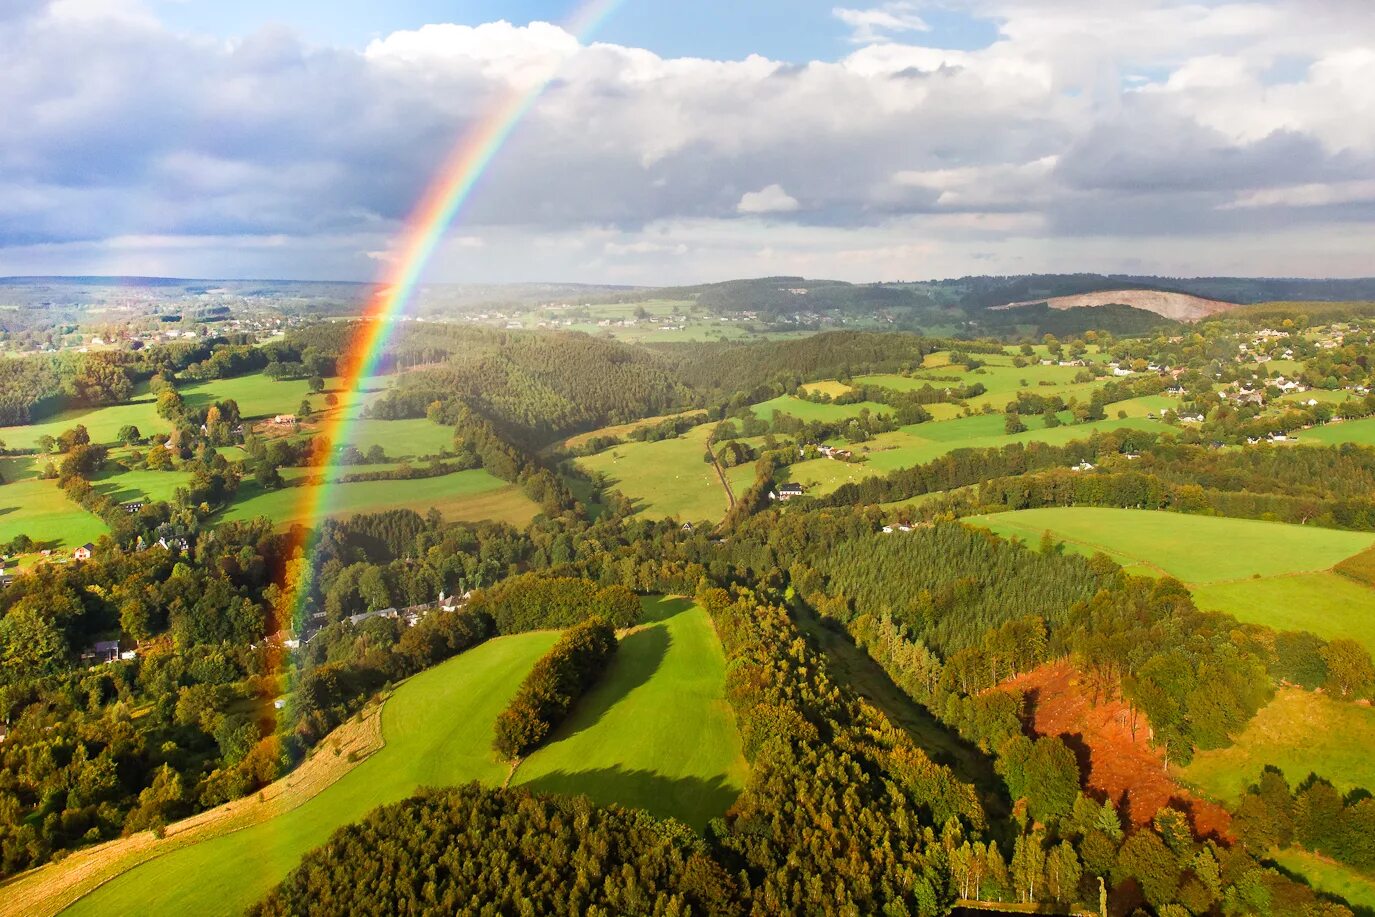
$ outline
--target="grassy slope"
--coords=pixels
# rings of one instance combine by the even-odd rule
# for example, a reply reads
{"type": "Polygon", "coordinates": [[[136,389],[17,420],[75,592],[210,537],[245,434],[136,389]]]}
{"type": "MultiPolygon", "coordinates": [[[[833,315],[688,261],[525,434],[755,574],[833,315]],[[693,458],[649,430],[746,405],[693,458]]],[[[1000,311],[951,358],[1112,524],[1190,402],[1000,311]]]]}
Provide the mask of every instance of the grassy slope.
{"type": "Polygon", "coordinates": [[[1285,870],[1302,876],[1310,886],[1321,892],[1339,897],[1348,903],[1362,909],[1363,913],[1375,912],[1375,879],[1363,875],[1348,867],[1299,849],[1289,849],[1272,854],[1271,858],[1285,870]]]}
{"type": "Polygon", "coordinates": [[[753,405],[752,412],[758,417],[767,421],[771,418],[774,411],[793,416],[805,421],[815,420],[832,422],[858,416],[866,408],[873,414],[893,414],[893,407],[876,402],[860,402],[848,404],[816,403],[808,401],[789,395],[784,395],[773,399],[753,405]]]}
{"type": "Polygon", "coordinates": [[[1328,571],[1333,564],[1368,547],[1375,539],[1371,534],[1251,520],[1108,508],[1071,507],[1035,509],[967,518],[967,522],[983,525],[1006,537],[1018,536],[1034,546],[1048,529],[1065,542],[1066,549],[1086,554],[1103,551],[1134,574],[1172,575],[1189,584],[1200,608],[1227,612],[1242,620],[1285,630],[1303,629],[1327,638],[1348,637],[1359,640],[1375,654],[1375,590],[1328,571]]]}
{"type": "MultiPolygon", "coordinates": [[[[453,521],[472,521],[489,519],[508,522],[519,527],[526,525],[540,509],[515,486],[500,480],[481,468],[442,476],[404,481],[385,480],[329,485],[326,508],[327,515],[339,517],[398,508],[411,508],[424,515],[431,507],[439,509],[446,519],[453,521]]],[[[262,515],[271,518],[281,527],[296,521],[304,521],[305,508],[312,499],[304,487],[292,487],[274,491],[261,491],[251,482],[243,482],[235,503],[223,516],[224,520],[247,519],[262,515]]]]}
{"type": "Polygon", "coordinates": [[[675,517],[686,520],[717,520],[726,513],[728,499],[712,465],[704,461],[706,442],[714,427],[707,423],[678,437],[657,442],[630,443],[614,447],[598,454],[577,459],[576,464],[587,472],[605,474],[613,487],[634,501],[637,508],[651,518],[675,517]]]}
{"type": "Polygon", "coordinates": [[[1157,567],[1187,583],[1211,583],[1242,579],[1257,574],[1268,576],[1323,570],[1375,543],[1375,535],[1261,521],[1138,510],[1088,507],[1055,507],[1008,512],[968,519],[1000,532],[1038,541],[1046,529],[1084,549],[1101,548],[1157,567]]]}
{"type": "Polygon", "coordinates": [[[618,802],[682,820],[700,830],[729,806],[742,787],[747,772],[732,714],[723,694],[724,656],[705,611],[684,600],[664,599],[647,606],[646,619],[655,623],[624,636],[616,661],[604,680],[581,700],[571,719],[555,734],[554,742],[520,765],[513,780],[543,791],[586,794],[599,802],[618,802]]]}
{"type": "Polygon", "coordinates": [[[22,533],[41,543],[43,547],[71,549],[107,533],[108,529],[103,522],[74,503],[51,481],[28,479],[0,486],[0,542],[5,542],[22,533]]]}
{"type": "Polygon", "coordinates": [[[1059,445],[1087,438],[1095,433],[1119,430],[1161,431],[1170,429],[1163,424],[1142,418],[1110,419],[1084,424],[1072,424],[1046,429],[1038,418],[1029,418],[1027,432],[1010,435],[1004,434],[1005,420],[1002,414],[978,414],[973,416],[906,426],[892,432],[880,434],[867,442],[848,447],[867,457],[867,461],[842,468],[829,467],[838,464],[829,459],[817,459],[791,465],[786,473],[789,480],[816,484],[818,493],[826,494],[841,484],[926,463],[960,448],[999,448],[1012,443],[1040,442],[1059,445]]]}
{"type": "Polygon", "coordinates": [[[507,769],[494,758],[490,746],[495,718],[514,693],[524,673],[557,637],[548,631],[493,640],[404,683],[382,710],[385,747],[309,802],[271,821],[163,856],[118,877],[81,900],[65,913],[109,915],[167,913],[236,914],[266,893],[309,850],[323,842],[340,825],[358,819],[378,805],[401,799],[417,786],[460,783],[475,779],[499,784],[507,769]]]}
{"type": "Polygon", "coordinates": [[[1229,612],[1240,620],[1259,621],[1281,629],[1306,630],[1325,638],[1350,637],[1359,641],[1375,656],[1375,590],[1336,573],[1322,572],[1195,586],[1192,591],[1199,607],[1229,612]]]}
{"type": "Polygon", "coordinates": [[[1314,427],[1300,433],[1300,443],[1323,445],[1337,445],[1349,442],[1369,446],[1375,446],[1375,418],[1364,418],[1362,419],[1314,427]]]}
{"type": "MultiPolygon", "coordinates": [[[[400,799],[421,785],[438,786],[477,780],[494,785],[506,778],[507,768],[491,752],[492,725],[533,663],[557,638],[553,631],[498,638],[404,682],[383,708],[384,747],[307,803],[268,822],[167,854],[118,877],[76,903],[67,913],[99,915],[165,913],[238,914],[284,876],[306,851],[321,844],[337,826],[356,820],[376,806],[400,799]]],[[[706,613],[683,602],[647,600],[648,626],[628,635],[607,678],[586,697],[553,744],[535,753],[521,767],[516,780],[549,791],[587,793],[598,799],[624,801],[700,826],[726,809],[744,779],[744,768],[734,722],[722,696],[723,659],[706,613]]]]}
{"type": "Polygon", "coordinates": [[[1375,746],[1375,710],[1295,688],[1284,688],[1254,717],[1231,747],[1197,753],[1193,762],[1181,772],[1184,779],[1214,798],[1233,804],[1249,786],[1257,781],[1264,766],[1270,764],[1280,768],[1293,786],[1314,772],[1332,781],[1343,792],[1358,787],[1375,787],[1375,762],[1368,750],[1375,746]]]}
{"type": "MultiPolygon", "coordinates": [[[[25,426],[0,428],[0,439],[12,448],[34,446],[38,437],[45,434],[55,436],[79,423],[86,425],[94,442],[113,443],[119,429],[126,424],[137,426],[144,435],[171,430],[170,424],[155,413],[155,398],[141,385],[130,403],[106,407],[64,411],[43,422],[25,426]]],[[[219,379],[183,385],[179,389],[188,405],[199,407],[220,400],[235,399],[244,418],[256,418],[283,412],[294,412],[309,391],[306,380],[272,380],[260,373],[228,379],[219,379]]]]}

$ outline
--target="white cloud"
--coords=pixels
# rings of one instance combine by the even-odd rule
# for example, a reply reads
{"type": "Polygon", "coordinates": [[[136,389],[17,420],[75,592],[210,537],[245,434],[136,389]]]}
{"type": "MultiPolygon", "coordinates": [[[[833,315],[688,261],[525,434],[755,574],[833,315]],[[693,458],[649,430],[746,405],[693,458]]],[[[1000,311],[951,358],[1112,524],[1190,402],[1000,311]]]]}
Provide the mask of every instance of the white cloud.
{"type": "Polygon", "coordinates": [[[737,212],[744,214],[762,214],[785,213],[795,211],[799,208],[799,202],[785,191],[780,184],[775,183],[767,186],[758,191],[748,192],[742,195],[736,207],[737,212]]]}
{"type": "Polygon", "coordinates": [[[833,15],[853,30],[851,40],[857,43],[869,43],[883,40],[897,33],[929,31],[929,26],[919,15],[916,3],[904,2],[889,2],[876,7],[862,9],[838,7],[833,9],[833,15]]]}
{"type": "Polygon", "coordinates": [[[1375,237],[1375,22],[1363,0],[1245,0],[1208,4],[1144,0],[969,0],[966,10],[997,25],[998,41],[972,51],[929,47],[916,3],[835,10],[865,44],[835,61],[669,59],[640,48],[581,43],[554,24],[433,25],[381,37],[362,50],[314,45],[282,29],[267,29],[226,42],[166,30],[135,0],[0,0],[0,99],[0,273],[87,272],[122,267],[139,272],[369,278],[433,174],[494,107],[556,74],[479,181],[431,270],[439,278],[655,281],[797,271],[913,277],[979,271],[1129,269],[1146,243],[1165,271],[1319,272],[1369,273],[1347,240],[1375,237]]]}

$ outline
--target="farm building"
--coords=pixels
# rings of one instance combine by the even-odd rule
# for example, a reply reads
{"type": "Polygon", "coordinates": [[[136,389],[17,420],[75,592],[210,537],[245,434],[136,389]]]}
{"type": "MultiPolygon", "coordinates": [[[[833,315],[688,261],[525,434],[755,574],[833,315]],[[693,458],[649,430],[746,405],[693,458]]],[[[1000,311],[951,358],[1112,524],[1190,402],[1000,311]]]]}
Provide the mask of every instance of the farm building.
{"type": "Polygon", "coordinates": [[[279,425],[291,425],[297,422],[296,414],[278,414],[273,419],[273,423],[279,425]]]}
{"type": "Polygon", "coordinates": [[[74,550],[73,555],[76,560],[90,560],[95,546],[93,543],[88,542],[74,550]]]}
{"type": "Polygon", "coordinates": [[[794,482],[790,482],[780,485],[776,493],[776,499],[786,501],[804,494],[805,490],[801,484],[794,482]]]}

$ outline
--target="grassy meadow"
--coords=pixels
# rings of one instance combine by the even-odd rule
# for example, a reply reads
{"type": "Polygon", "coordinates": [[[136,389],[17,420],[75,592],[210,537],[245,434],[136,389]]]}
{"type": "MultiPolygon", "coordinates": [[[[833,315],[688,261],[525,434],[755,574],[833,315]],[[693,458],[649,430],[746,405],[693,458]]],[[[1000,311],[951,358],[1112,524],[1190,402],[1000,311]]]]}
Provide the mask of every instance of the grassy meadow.
{"type": "Polygon", "coordinates": [[[1228,748],[1198,752],[1190,765],[1182,770],[1179,776],[1211,797],[1232,805],[1257,781],[1266,764],[1278,766],[1293,787],[1313,772],[1331,781],[1341,792],[1375,786],[1375,761],[1368,752],[1375,744],[1375,709],[1339,700],[1297,688],[1281,688],[1228,748]]]}
{"type": "MultiPolygon", "coordinates": [[[[171,425],[156,413],[156,400],[144,384],[138,387],[132,400],[123,404],[91,409],[83,408],[64,411],[39,423],[22,426],[0,428],[0,438],[9,448],[33,448],[44,434],[54,437],[78,424],[86,425],[94,443],[113,443],[120,429],[126,425],[134,425],[146,436],[152,433],[170,431],[171,425]]],[[[177,388],[189,406],[202,407],[219,400],[232,399],[237,402],[243,417],[253,419],[295,411],[303,399],[310,395],[307,380],[273,380],[261,373],[185,384],[177,388]]],[[[313,404],[323,405],[322,396],[314,396],[313,404]]]]}
{"type": "Polygon", "coordinates": [[[325,515],[336,518],[408,507],[422,514],[435,507],[449,521],[496,520],[523,527],[539,512],[539,507],[516,486],[497,478],[482,468],[433,477],[401,481],[387,480],[291,487],[264,492],[251,481],[242,482],[234,504],[222,514],[225,521],[268,516],[280,527],[307,521],[306,512],[318,498],[306,491],[328,486],[323,509],[325,515]]]}
{"type": "Polygon", "coordinates": [[[605,475],[611,486],[633,501],[636,508],[650,518],[674,517],[685,520],[716,520],[723,517],[727,509],[727,496],[713,465],[705,460],[706,444],[714,428],[711,423],[697,427],[676,438],[652,442],[633,442],[616,446],[597,454],[576,459],[575,464],[587,473],[605,475]]]}
{"type": "MultiPolygon", "coordinates": [[[[385,703],[382,713],[383,747],[305,804],[268,821],[171,852],[136,867],[92,891],[64,913],[109,915],[162,913],[237,914],[266,894],[309,850],[324,842],[336,827],[357,820],[377,806],[402,799],[418,787],[452,785],[474,780],[498,786],[510,770],[491,750],[494,722],[536,659],[551,647],[558,634],[548,631],[497,638],[405,681],[385,703]]],[[[620,801],[701,826],[724,811],[741,787],[745,772],[733,719],[723,697],[724,661],[706,612],[680,600],[646,600],[646,623],[626,636],[609,673],[583,700],[552,742],[523,761],[512,781],[550,792],[585,793],[602,802],[620,801]]]]}
{"type": "Polygon", "coordinates": [[[1329,571],[1335,564],[1375,544],[1375,534],[1261,521],[1154,511],[1084,507],[1054,507],[969,517],[964,521],[986,527],[1005,537],[1019,537],[1034,546],[1047,530],[1064,543],[1065,549],[1085,554],[1104,552],[1133,573],[1172,576],[1188,584],[1200,608],[1227,612],[1242,620],[1283,630],[1306,629],[1326,638],[1351,637],[1375,652],[1375,590],[1329,571]]]}
{"type": "Polygon", "coordinates": [[[1336,896],[1358,909],[1357,913],[1366,914],[1375,912],[1375,880],[1337,862],[1297,848],[1289,848],[1275,853],[1269,857],[1285,871],[1302,876],[1309,886],[1322,893],[1336,896]]]}

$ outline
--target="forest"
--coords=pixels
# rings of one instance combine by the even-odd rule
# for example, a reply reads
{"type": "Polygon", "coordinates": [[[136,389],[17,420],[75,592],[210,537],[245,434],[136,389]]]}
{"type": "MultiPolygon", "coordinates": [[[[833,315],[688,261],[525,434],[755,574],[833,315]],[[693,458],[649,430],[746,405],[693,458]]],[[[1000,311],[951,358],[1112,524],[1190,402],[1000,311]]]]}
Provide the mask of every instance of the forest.
{"type": "MultiPolygon", "coordinates": [[[[733,722],[740,774],[713,817],[694,828],[614,803],[569,796],[556,785],[430,787],[342,826],[255,909],[259,913],[594,910],[642,913],[946,914],[965,901],[1129,915],[1352,915],[1350,904],[1308,876],[1279,869],[1278,855],[1323,856],[1359,877],[1375,873],[1369,795],[1337,773],[1261,772],[1235,799],[1201,798],[1183,775],[1242,744],[1276,699],[1300,691],[1360,712],[1375,695],[1375,665],[1362,641],[1216,613],[1171,576],[1134,576],[1106,552],[1068,550],[1055,536],[1009,541],[960,519],[996,511],[1093,506],[1283,522],[1348,532],[1375,532],[1375,448],[1358,443],[1247,444],[1251,432],[1291,423],[1306,436],[1338,415],[1353,426],[1370,413],[1369,336],[1354,330],[1328,348],[1288,328],[1265,339],[1260,319],[1230,318],[1193,329],[1107,329],[1094,340],[951,341],[905,332],[834,332],[787,340],[633,345],[583,334],[442,326],[399,330],[382,366],[392,384],[370,394],[365,420],[425,420],[440,432],[430,466],[388,461],[388,448],[333,447],[304,423],[264,433],[233,399],[186,399],[181,382],[246,373],[306,381],[318,400],[359,330],[347,321],[305,326],[266,346],[226,340],[147,348],[112,359],[41,359],[14,379],[30,410],[124,401],[145,390],[172,434],[154,439],[132,429],[101,443],[79,422],[20,458],[109,528],[86,559],[32,565],[0,591],[0,876],[81,855],[98,843],[165,833],[181,819],[266,791],[351,726],[415,676],[464,663],[509,638],[539,638],[481,746],[506,774],[607,715],[608,686],[632,693],[646,682],[624,667],[630,641],[650,641],[643,609],[684,596],[707,617],[722,664],[715,703],[733,722]],[[396,481],[480,468],[536,504],[520,526],[397,509],[298,526],[223,520],[240,488],[276,489],[328,471],[396,481]],[[1062,665],[1086,708],[1117,711],[1114,723],[1183,795],[1148,810],[1095,784],[1097,762],[1073,733],[1038,730],[1038,692],[1025,679],[1062,665]],[[723,499],[715,519],[647,516],[606,477],[578,473],[571,458],[680,442],[723,499]],[[1084,436],[970,448],[778,500],[800,465],[845,471],[877,465],[885,437],[939,435],[954,424],[1006,424],[1007,434],[1095,422],[1084,436]],[[1289,347],[1312,385],[1332,379],[1354,397],[1299,405],[1237,367],[1237,341],[1289,347]],[[176,496],[127,509],[102,482],[114,469],[188,473],[176,496]],[[1112,428],[1113,413],[1160,411],[1169,400],[1204,420],[1112,428]],[[1203,803],[1224,813],[1220,829],[1200,827],[1203,803]],[[92,663],[92,649],[112,642],[116,658],[92,663]]],[[[1369,551],[1316,571],[1361,590],[1375,582],[1369,551]]]]}

